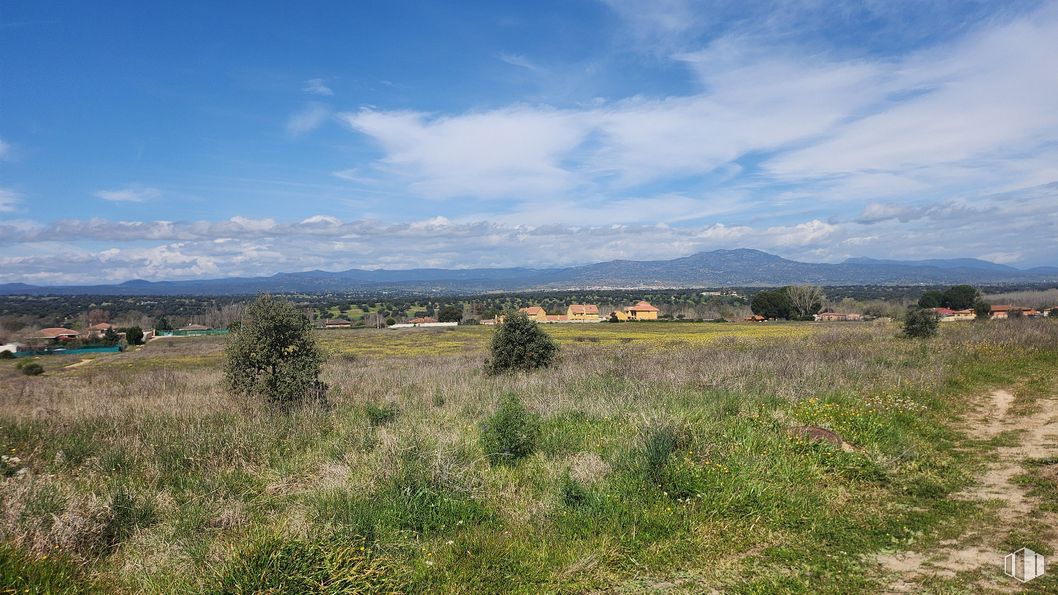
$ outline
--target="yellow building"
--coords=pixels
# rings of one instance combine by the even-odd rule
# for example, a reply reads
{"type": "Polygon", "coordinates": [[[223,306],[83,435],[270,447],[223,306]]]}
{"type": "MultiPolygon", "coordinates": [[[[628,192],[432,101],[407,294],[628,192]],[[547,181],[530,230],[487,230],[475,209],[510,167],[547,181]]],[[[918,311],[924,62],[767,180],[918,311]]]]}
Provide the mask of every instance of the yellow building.
{"type": "Polygon", "coordinates": [[[547,313],[542,307],[536,306],[530,306],[532,307],[522,308],[518,311],[525,313],[529,319],[538,322],[547,322],[547,313]]]}
{"type": "Polygon", "coordinates": [[[659,309],[644,301],[639,301],[636,305],[627,307],[625,309],[631,320],[657,320],[659,309]]]}
{"type": "Polygon", "coordinates": [[[612,317],[619,321],[626,321],[630,320],[630,315],[624,311],[618,310],[614,310],[611,314],[612,317]]]}
{"type": "Polygon", "coordinates": [[[567,320],[580,320],[595,321],[600,320],[598,306],[590,304],[589,305],[573,304],[568,307],[566,317],[567,320]]]}

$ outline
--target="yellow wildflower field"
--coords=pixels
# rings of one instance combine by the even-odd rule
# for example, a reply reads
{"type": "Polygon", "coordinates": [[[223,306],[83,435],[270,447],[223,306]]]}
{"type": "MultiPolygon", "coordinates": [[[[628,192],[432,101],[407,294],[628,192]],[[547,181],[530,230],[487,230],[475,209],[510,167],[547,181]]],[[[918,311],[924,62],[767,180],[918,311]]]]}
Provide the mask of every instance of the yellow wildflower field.
{"type": "MultiPolygon", "coordinates": [[[[561,345],[632,345],[667,349],[681,344],[692,345],[704,344],[727,338],[752,339],[763,339],[798,337],[806,335],[819,326],[812,323],[766,323],[760,324],[716,323],[640,322],[641,323],[554,324],[542,325],[561,345]]],[[[429,355],[448,355],[463,352],[485,352],[495,327],[483,326],[461,326],[448,328],[432,328],[369,330],[333,330],[321,332],[320,339],[325,349],[331,354],[347,354],[366,357],[413,357],[429,355]]]]}

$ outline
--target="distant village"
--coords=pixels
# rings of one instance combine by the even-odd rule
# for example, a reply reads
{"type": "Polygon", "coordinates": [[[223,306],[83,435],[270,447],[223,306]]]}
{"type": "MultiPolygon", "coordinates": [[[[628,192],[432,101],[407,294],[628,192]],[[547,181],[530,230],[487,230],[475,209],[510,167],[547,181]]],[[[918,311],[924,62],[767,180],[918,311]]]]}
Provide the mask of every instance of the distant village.
{"type": "MultiPolygon", "coordinates": [[[[27,332],[16,341],[0,345],[0,353],[7,352],[14,356],[53,353],[84,353],[122,350],[125,345],[141,344],[158,338],[187,336],[222,335],[231,332],[229,328],[213,328],[207,325],[191,323],[176,329],[160,329],[120,328],[108,322],[98,322],[80,330],[63,327],[44,328],[27,332]]],[[[537,305],[519,308],[518,312],[525,314],[532,321],[543,324],[655,321],[673,318],[660,315],[660,309],[643,299],[632,305],[604,310],[595,304],[569,304],[564,313],[549,314],[543,307],[537,305]]],[[[1058,315],[1058,310],[1000,304],[990,306],[986,317],[990,319],[1027,318],[1039,318],[1058,315]]],[[[424,327],[454,327],[466,321],[442,321],[433,316],[418,316],[400,321],[390,319],[385,321],[376,316],[378,327],[395,330],[424,327]]],[[[891,322],[892,318],[847,311],[842,312],[825,309],[810,318],[819,323],[849,322],[891,322]]],[[[938,307],[930,308],[942,323],[976,320],[980,314],[974,309],[955,309],[938,307]]],[[[347,318],[329,318],[313,321],[316,327],[323,330],[363,328],[363,322],[356,324],[347,318]]],[[[777,320],[755,314],[741,318],[745,323],[765,323],[777,320]]],[[[501,315],[473,323],[490,326],[502,323],[505,317],[501,315]]]]}

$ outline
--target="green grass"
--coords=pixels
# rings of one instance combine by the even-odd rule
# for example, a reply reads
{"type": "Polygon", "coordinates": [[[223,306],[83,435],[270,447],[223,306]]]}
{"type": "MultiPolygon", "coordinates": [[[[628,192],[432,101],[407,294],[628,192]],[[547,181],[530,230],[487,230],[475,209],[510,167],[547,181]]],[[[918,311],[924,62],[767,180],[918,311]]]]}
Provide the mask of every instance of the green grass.
{"type": "MultiPolygon", "coordinates": [[[[188,338],[28,381],[27,394],[0,400],[0,449],[20,460],[4,472],[1,571],[44,593],[56,584],[118,592],[341,592],[356,584],[364,591],[461,592],[703,591],[840,593],[877,591],[886,581],[869,557],[881,550],[929,547],[972,523],[989,522],[987,510],[949,497],[966,485],[993,444],[968,443],[955,424],[973,396],[994,386],[1015,387],[1020,399],[1057,389],[1055,331],[1018,333],[996,325],[967,325],[922,343],[898,339],[892,329],[848,325],[832,330],[809,325],[586,324],[554,332],[564,347],[558,367],[530,374],[490,377],[482,373],[481,349],[491,329],[474,326],[441,332],[336,331],[320,334],[334,353],[357,353],[356,359],[333,357],[323,379],[332,386],[331,407],[283,414],[222,393],[218,365],[222,343],[188,338]],[[515,394],[540,425],[532,444],[514,464],[490,464],[481,430],[507,393],[515,394]],[[789,428],[807,423],[835,430],[855,448],[851,452],[791,437],[789,428]],[[591,332],[599,341],[577,341],[591,332]]],[[[1037,474],[1025,478],[1044,499],[1053,499],[1054,485],[1037,474]]],[[[1038,539],[1039,528],[1025,527],[1025,538],[1038,539]]]]}

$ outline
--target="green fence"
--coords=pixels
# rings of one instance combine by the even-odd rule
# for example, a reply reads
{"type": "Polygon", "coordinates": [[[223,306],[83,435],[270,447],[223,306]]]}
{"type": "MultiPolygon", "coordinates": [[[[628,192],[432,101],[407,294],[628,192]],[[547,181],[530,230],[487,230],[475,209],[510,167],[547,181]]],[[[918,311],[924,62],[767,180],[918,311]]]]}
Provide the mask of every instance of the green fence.
{"type": "Polygon", "coordinates": [[[24,357],[48,355],[78,355],[100,353],[116,353],[122,351],[121,346],[115,345],[113,346],[105,346],[74,348],[69,349],[61,347],[46,348],[35,350],[18,351],[14,353],[15,357],[24,357]]]}

